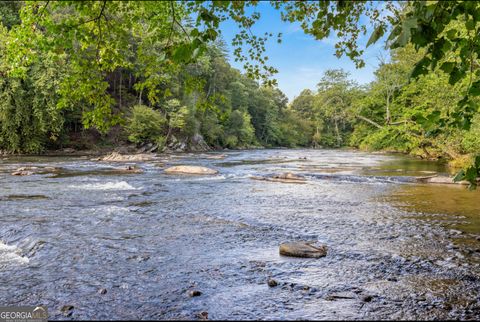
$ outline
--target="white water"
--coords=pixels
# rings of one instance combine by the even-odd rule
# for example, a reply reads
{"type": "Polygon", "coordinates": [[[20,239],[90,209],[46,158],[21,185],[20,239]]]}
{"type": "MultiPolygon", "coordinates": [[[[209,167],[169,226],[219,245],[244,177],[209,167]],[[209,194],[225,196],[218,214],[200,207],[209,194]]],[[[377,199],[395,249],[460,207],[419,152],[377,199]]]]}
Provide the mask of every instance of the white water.
{"type": "Polygon", "coordinates": [[[21,251],[17,246],[13,245],[7,245],[0,241],[0,267],[4,267],[9,265],[22,264],[27,264],[29,263],[29,259],[25,256],[21,256],[21,251]]]}

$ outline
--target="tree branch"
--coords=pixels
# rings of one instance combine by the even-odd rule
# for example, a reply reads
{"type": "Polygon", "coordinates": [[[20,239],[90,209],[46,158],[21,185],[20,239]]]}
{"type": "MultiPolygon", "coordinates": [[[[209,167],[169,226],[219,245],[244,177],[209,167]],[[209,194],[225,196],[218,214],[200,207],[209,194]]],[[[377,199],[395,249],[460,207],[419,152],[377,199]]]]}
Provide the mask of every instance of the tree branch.
{"type": "Polygon", "coordinates": [[[380,129],[384,129],[382,128],[384,127],[379,124],[363,116],[359,115],[355,115],[355,117],[356,117],[371,124],[380,129]]]}

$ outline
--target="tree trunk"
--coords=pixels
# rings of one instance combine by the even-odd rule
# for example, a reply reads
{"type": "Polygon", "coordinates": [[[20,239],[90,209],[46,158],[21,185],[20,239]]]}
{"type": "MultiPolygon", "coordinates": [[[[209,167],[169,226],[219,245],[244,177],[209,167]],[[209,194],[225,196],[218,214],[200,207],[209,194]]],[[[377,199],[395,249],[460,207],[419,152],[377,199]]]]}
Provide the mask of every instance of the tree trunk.
{"type": "Polygon", "coordinates": [[[122,75],[123,77],[122,72],[120,72],[120,76],[119,89],[119,107],[121,110],[122,106],[122,75]]]}
{"type": "Polygon", "coordinates": [[[341,144],[341,139],[338,126],[337,118],[336,117],[334,118],[335,124],[335,128],[337,136],[337,145],[340,146],[341,144]]]}
{"type": "Polygon", "coordinates": [[[387,125],[390,124],[391,117],[390,112],[390,93],[387,93],[386,104],[386,123],[387,125]]]}
{"type": "Polygon", "coordinates": [[[139,94],[139,105],[142,105],[142,100],[143,88],[142,88],[139,94]]]}

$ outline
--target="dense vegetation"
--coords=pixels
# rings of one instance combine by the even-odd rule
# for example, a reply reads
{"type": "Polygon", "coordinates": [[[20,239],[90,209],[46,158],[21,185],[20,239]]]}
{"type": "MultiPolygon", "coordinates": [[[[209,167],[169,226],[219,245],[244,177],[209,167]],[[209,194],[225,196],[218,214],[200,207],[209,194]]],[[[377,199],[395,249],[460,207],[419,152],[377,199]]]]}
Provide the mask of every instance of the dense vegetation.
{"type": "Polygon", "coordinates": [[[249,7],[255,8],[259,1],[164,1],[127,2],[43,1],[14,2],[0,1],[0,151],[38,153],[46,149],[64,147],[88,148],[90,143],[153,143],[161,149],[165,146],[182,149],[263,146],[353,146],[366,149],[394,150],[430,158],[448,158],[466,169],[457,176],[474,182],[480,171],[480,154],[478,103],[480,92],[480,71],[478,61],[480,50],[480,5],[476,2],[444,1],[386,2],[382,10],[364,1],[272,2],[285,21],[301,22],[302,30],[320,40],[334,33],[340,39],[336,47],[338,56],[347,55],[360,67],[364,64],[361,57],[363,50],[357,43],[358,36],[366,33],[368,23],[374,26],[368,46],[389,33],[387,44],[391,51],[391,61],[382,63],[376,72],[376,80],[367,86],[356,85],[342,69],[326,71],[315,92],[304,90],[291,104],[275,86],[274,68],[267,65],[265,45],[268,38],[281,36],[268,33],[258,36],[249,30],[260,17],[258,12],[247,13],[249,7]],[[244,75],[229,65],[219,26],[226,18],[235,21],[241,30],[233,41],[235,58],[244,62],[244,75]]]}

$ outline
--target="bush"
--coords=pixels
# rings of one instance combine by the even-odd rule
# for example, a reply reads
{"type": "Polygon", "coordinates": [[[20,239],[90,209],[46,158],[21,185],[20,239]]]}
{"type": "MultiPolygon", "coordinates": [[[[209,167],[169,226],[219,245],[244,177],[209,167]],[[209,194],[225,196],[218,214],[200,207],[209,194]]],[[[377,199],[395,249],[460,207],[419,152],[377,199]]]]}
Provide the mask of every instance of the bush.
{"type": "Polygon", "coordinates": [[[166,124],[166,119],[160,112],[146,106],[141,105],[137,105],[132,108],[132,114],[127,120],[127,124],[125,128],[128,134],[129,141],[136,143],[150,142],[162,145],[165,143],[164,132],[164,128],[166,124]]]}
{"type": "Polygon", "coordinates": [[[472,124],[469,131],[465,133],[461,144],[463,149],[468,153],[480,153],[480,116],[476,115],[473,119],[472,124]]]}
{"type": "Polygon", "coordinates": [[[229,148],[236,148],[238,143],[238,138],[234,135],[228,135],[225,140],[225,145],[229,148]]]}
{"type": "Polygon", "coordinates": [[[372,133],[366,137],[360,144],[360,148],[364,150],[392,150],[405,153],[408,153],[420,145],[420,140],[417,138],[409,134],[409,133],[404,126],[397,126],[395,127],[385,127],[377,131],[372,133]]]}

